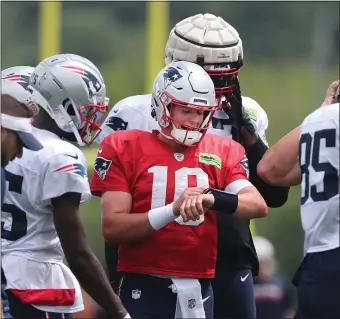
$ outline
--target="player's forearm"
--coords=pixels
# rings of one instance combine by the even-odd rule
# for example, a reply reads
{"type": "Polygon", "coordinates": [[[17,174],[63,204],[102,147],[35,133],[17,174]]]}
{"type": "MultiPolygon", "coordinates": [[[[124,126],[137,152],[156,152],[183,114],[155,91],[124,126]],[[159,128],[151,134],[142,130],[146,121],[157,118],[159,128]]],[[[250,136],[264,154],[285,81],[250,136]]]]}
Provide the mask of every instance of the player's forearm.
{"type": "Polygon", "coordinates": [[[257,173],[261,179],[263,179],[266,183],[271,184],[275,183],[276,179],[286,175],[292,170],[298,159],[299,145],[300,125],[281,139],[265,153],[263,157],[257,166],[257,173]]]}
{"type": "Polygon", "coordinates": [[[145,237],[152,233],[153,231],[158,230],[164,227],[176,218],[173,209],[173,203],[172,203],[162,207],[152,209],[146,213],[130,213],[132,214],[121,213],[105,214],[105,216],[110,216],[102,221],[103,235],[107,243],[118,243],[135,241],[145,237]]]}
{"type": "Polygon", "coordinates": [[[99,261],[89,247],[81,253],[75,256],[66,256],[70,268],[77,278],[80,284],[83,288],[105,311],[108,316],[112,318],[123,318],[127,313],[118,296],[114,294],[106,275],[99,261]]]}
{"type": "Polygon", "coordinates": [[[148,213],[137,213],[133,214],[119,213],[112,213],[110,217],[102,220],[102,231],[104,239],[108,243],[118,243],[129,242],[139,240],[151,234],[154,230],[151,226],[148,217],[148,213]]]}
{"type": "Polygon", "coordinates": [[[283,205],[287,201],[288,197],[289,189],[288,187],[281,187],[270,185],[260,178],[257,173],[257,167],[259,163],[268,151],[267,145],[258,137],[257,142],[250,146],[246,148],[246,151],[249,162],[249,178],[251,182],[257,189],[265,200],[267,205],[270,207],[279,207],[283,205]]]}
{"type": "Polygon", "coordinates": [[[285,176],[279,177],[276,179],[275,180],[275,185],[281,187],[275,187],[278,188],[285,188],[281,186],[284,186],[289,187],[293,186],[298,185],[301,183],[301,171],[299,163],[297,162],[290,172],[288,172],[285,176]]]}
{"type": "Polygon", "coordinates": [[[235,217],[238,217],[244,219],[248,219],[261,218],[267,216],[268,212],[268,208],[264,200],[257,193],[249,192],[250,193],[246,193],[238,194],[238,204],[237,208],[235,212],[235,217]]]}
{"type": "Polygon", "coordinates": [[[236,217],[249,220],[249,219],[265,217],[268,213],[268,208],[264,200],[260,195],[255,189],[254,187],[246,187],[237,194],[230,193],[215,189],[210,188],[204,191],[203,205],[214,210],[235,216],[236,217]]]}

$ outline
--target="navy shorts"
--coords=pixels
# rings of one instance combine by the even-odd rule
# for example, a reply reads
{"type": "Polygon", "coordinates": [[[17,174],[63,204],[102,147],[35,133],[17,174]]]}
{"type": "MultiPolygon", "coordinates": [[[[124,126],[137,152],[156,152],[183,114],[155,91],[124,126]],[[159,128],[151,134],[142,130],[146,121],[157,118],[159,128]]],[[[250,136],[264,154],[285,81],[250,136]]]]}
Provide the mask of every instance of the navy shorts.
{"type": "MultiPolygon", "coordinates": [[[[162,319],[175,318],[176,305],[177,301],[177,294],[172,292],[172,280],[165,278],[161,278],[145,274],[125,273],[119,288],[119,295],[123,304],[131,316],[132,318],[145,319],[162,319]]],[[[213,318],[213,296],[211,284],[209,279],[200,279],[202,298],[207,300],[203,303],[206,316],[206,318],[213,318]]]]}
{"type": "Polygon", "coordinates": [[[293,279],[293,282],[297,287],[298,307],[295,318],[340,318],[340,248],[322,252],[320,252],[307,254],[296,273],[293,279]]]}
{"type": "Polygon", "coordinates": [[[240,269],[228,269],[221,264],[216,267],[215,279],[212,282],[214,297],[214,318],[256,318],[256,307],[254,293],[254,287],[252,274],[252,270],[248,268],[240,269]]]}

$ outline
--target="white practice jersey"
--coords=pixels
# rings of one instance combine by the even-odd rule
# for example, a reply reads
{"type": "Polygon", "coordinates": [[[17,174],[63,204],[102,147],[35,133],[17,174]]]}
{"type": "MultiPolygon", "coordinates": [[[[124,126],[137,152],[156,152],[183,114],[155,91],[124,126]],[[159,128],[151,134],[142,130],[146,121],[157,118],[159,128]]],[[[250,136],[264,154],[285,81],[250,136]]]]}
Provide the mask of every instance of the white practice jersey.
{"type": "MultiPolygon", "coordinates": [[[[137,129],[151,132],[153,130],[158,128],[158,124],[152,116],[151,113],[151,94],[128,97],[118,102],[111,110],[101,128],[102,130],[95,141],[96,143],[100,144],[105,137],[115,131],[133,129],[137,129]]],[[[268,127],[268,118],[266,113],[260,105],[254,100],[248,97],[242,97],[243,106],[244,106],[252,121],[257,133],[266,144],[266,131],[268,127]]],[[[209,132],[215,134],[233,138],[233,132],[228,115],[222,110],[215,112],[209,132]]]]}
{"type": "MultiPolygon", "coordinates": [[[[61,139],[51,132],[33,128],[33,133],[42,144],[44,148],[37,152],[30,151],[25,148],[22,158],[16,159],[6,167],[6,193],[1,213],[2,231],[1,249],[2,257],[2,266],[7,280],[7,288],[22,291],[23,296],[34,289],[45,290],[61,289],[70,290],[74,297],[74,302],[67,301],[63,304],[48,306],[40,305],[36,307],[42,310],[52,312],[74,312],[83,309],[83,304],[79,284],[70,270],[63,264],[64,254],[54,226],[51,199],[69,192],[81,193],[83,202],[90,198],[90,192],[87,175],[87,163],[84,155],[77,147],[61,139]]],[[[47,295],[51,293],[47,291],[47,295]]]]}
{"type": "Polygon", "coordinates": [[[299,154],[302,177],[301,190],[301,215],[302,225],[305,233],[304,248],[304,253],[310,253],[330,250],[339,247],[340,234],[339,219],[339,103],[321,107],[305,118],[301,126],[300,145],[300,154],[299,154]]]}

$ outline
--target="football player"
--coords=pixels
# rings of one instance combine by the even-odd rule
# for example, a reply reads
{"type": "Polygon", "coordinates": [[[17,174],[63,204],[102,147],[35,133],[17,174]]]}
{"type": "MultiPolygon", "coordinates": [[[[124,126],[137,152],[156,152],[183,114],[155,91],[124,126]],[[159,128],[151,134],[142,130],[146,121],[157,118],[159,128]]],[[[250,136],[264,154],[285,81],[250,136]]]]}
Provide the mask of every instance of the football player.
{"type": "Polygon", "coordinates": [[[22,156],[23,148],[24,147],[33,151],[38,151],[43,147],[36,138],[31,134],[32,130],[32,127],[30,123],[32,114],[26,107],[26,105],[17,100],[11,95],[6,93],[11,92],[12,84],[2,81],[1,86],[2,91],[1,98],[1,204],[2,204],[5,192],[6,185],[5,170],[4,168],[16,157],[20,158],[22,156]]]}
{"type": "Polygon", "coordinates": [[[295,318],[323,318],[340,316],[340,305],[338,297],[340,293],[340,252],[339,189],[339,114],[340,100],[339,87],[340,81],[336,81],[329,88],[323,105],[305,118],[302,124],[280,140],[262,160],[259,166],[259,172],[267,181],[276,185],[296,185],[301,183],[301,219],[304,232],[304,258],[294,277],[293,282],[297,287],[298,299],[298,309],[295,318]],[[281,162],[281,167],[276,167],[271,161],[283,158],[281,162]]]}
{"type": "MultiPolygon", "coordinates": [[[[260,192],[270,207],[280,207],[286,202],[289,188],[270,186],[257,176],[256,166],[267,149],[266,132],[268,125],[267,114],[255,100],[249,97],[241,96],[237,78],[243,62],[243,50],[242,41],[237,31],[233,27],[220,17],[210,14],[199,14],[180,21],[171,31],[165,50],[166,56],[165,63],[169,65],[173,61],[187,61],[196,63],[203,66],[214,82],[217,98],[223,99],[222,108],[215,112],[209,132],[219,135],[230,137],[239,142],[245,147],[249,163],[250,180],[260,192]]],[[[256,316],[252,274],[257,276],[258,268],[258,262],[249,227],[249,221],[236,219],[224,214],[218,214],[219,240],[219,251],[216,269],[216,279],[213,283],[215,298],[215,318],[252,318],[256,316]]],[[[105,136],[114,131],[137,129],[149,131],[158,126],[150,110],[151,100],[151,94],[128,97],[117,103],[109,114],[96,141],[101,142],[105,136]]],[[[105,250],[111,279],[117,281],[117,276],[115,272],[117,256],[117,247],[106,245],[105,250]]]]}
{"type": "Polygon", "coordinates": [[[7,191],[2,208],[1,219],[2,280],[6,285],[6,296],[9,308],[6,316],[17,318],[60,318],[71,317],[73,313],[83,309],[83,304],[80,285],[88,292],[95,301],[103,307],[109,317],[123,318],[127,313],[117,296],[113,293],[104,271],[89,246],[78,211],[80,202],[85,202],[91,197],[87,176],[87,163],[84,155],[77,147],[66,141],[75,142],[82,146],[90,143],[99,127],[101,117],[108,107],[104,82],[99,70],[88,59],[72,54],[62,54],[45,59],[34,70],[30,78],[30,100],[41,108],[33,120],[33,135],[41,141],[43,149],[38,152],[24,151],[22,158],[15,160],[6,167],[7,191]],[[66,257],[69,268],[62,261],[66,257]]]}
{"type": "Polygon", "coordinates": [[[102,229],[105,240],[110,243],[120,243],[118,269],[125,274],[120,286],[120,298],[133,318],[213,318],[213,295],[209,279],[214,277],[217,251],[216,216],[212,210],[223,210],[225,214],[245,219],[264,217],[267,213],[267,206],[260,194],[247,178],[248,168],[244,148],[232,139],[205,133],[217,108],[214,85],[208,74],[197,64],[182,61],[171,63],[157,74],[152,93],[152,103],[159,129],[149,132],[138,130],[115,132],[104,139],[99,148],[90,185],[93,194],[101,197],[102,219],[102,229]]]}
{"type": "Polygon", "coordinates": [[[29,97],[33,90],[29,85],[29,81],[30,77],[34,70],[34,68],[30,66],[14,66],[1,71],[1,78],[6,84],[6,92],[11,95],[16,97],[16,99],[25,104],[30,110],[33,114],[34,117],[37,113],[40,108],[35,104],[30,101],[29,97]],[[11,85],[7,84],[12,83],[11,85]]]}

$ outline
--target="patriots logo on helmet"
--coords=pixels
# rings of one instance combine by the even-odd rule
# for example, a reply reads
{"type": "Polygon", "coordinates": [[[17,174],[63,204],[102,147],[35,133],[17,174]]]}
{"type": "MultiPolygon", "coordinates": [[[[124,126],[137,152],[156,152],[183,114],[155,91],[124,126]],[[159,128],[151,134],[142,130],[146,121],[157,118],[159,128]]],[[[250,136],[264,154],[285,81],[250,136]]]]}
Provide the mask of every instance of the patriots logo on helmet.
{"type": "Polygon", "coordinates": [[[11,74],[1,78],[3,79],[1,80],[9,80],[14,81],[20,85],[26,90],[29,84],[30,75],[15,74],[11,74]]]}
{"type": "Polygon", "coordinates": [[[104,180],[109,169],[112,163],[112,161],[110,160],[108,160],[102,157],[97,157],[95,161],[94,168],[98,175],[102,180],[104,180]]]}
{"type": "Polygon", "coordinates": [[[61,66],[68,69],[80,75],[86,84],[87,87],[90,93],[90,96],[92,96],[92,89],[90,85],[91,82],[92,84],[94,89],[98,92],[101,90],[102,86],[101,82],[99,80],[95,75],[88,71],[83,69],[83,68],[71,66],[61,66]]]}
{"type": "Polygon", "coordinates": [[[78,163],[72,163],[74,164],[70,164],[64,165],[57,169],[52,172],[58,172],[73,173],[78,175],[82,177],[85,177],[86,175],[86,170],[84,166],[82,164],[78,163]]]}
{"type": "Polygon", "coordinates": [[[114,116],[111,116],[105,123],[105,125],[109,127],[113,130],[115,131],[119,131],[126,130],[127,128],[128,122],[125,122],[122,118],[114,116]]]}
{"type": "Polygon", "coordinates": [[[164,82],[165,88],[166,88],[171,84],[179,79],[183,77],[180,73],[178,69],[174,67],[169,67],[163,72],[164,82]]]}

